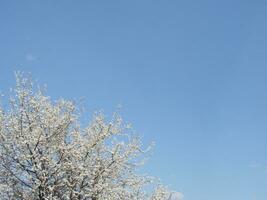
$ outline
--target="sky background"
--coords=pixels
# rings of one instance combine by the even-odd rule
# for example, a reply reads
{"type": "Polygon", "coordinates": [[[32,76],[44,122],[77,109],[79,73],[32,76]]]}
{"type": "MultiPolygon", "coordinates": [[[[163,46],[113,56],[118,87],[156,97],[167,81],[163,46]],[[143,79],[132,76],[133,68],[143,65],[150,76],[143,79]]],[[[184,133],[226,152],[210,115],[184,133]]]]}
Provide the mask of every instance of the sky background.
{"type": "Polygon", "coordinates": [[[181,191],[185,196],[185,200],[267,200],[267,194],[267,21],[267,0],[261,0],[214,0],[175,0],[162,1],[134,0],[109,1],[69,0],[19,0],[15,1],[0,0],[0,92],[5,93],[15,84],[14,71],[31,72],[33,77],[41,84],[47,84],[48,94],[55,99],[61,97],[77,100],[83,99],[86,115],[90,117],[93,111],[101,109],[108,115],[115,111],[118,104],[122,105],[121,114],[125,120],[132,123],[136,132],[143,136],[145,145],[154,140],[156,145],[153,155],[144,169],[149,174],[158,177],[173,190],[181,191]]]}

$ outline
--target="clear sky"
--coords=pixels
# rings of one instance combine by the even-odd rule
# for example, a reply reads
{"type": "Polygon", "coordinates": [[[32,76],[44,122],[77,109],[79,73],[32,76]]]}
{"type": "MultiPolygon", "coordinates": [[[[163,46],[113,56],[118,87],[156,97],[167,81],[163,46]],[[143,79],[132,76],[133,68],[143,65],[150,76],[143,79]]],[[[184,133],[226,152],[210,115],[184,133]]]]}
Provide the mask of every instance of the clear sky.
{"type": "Polygon", "coordinates": [[[150,141],[156,141],[155,153],[144,169],[150,174],[159,177],[173,189],[183,192],[186,200],[267,200],[267,0],[261,0],[201,0],[173,0],[163,1],[133,0],[109,1],[71,0],[20,0],[14,1],[0,0],[0,91],[4,92],[15,83],[13,72],[17,70],[28,72],[42,84],[47,83],[48,94],[54,98],[63,97],[71,99],[82,99],[89,116],[92,111],[102,109],[108,114],[115,110],[118,104],[122,104],[121,114],[128,121],[132,122],[136,131],[142,135],[146,144],[150,141]]]}

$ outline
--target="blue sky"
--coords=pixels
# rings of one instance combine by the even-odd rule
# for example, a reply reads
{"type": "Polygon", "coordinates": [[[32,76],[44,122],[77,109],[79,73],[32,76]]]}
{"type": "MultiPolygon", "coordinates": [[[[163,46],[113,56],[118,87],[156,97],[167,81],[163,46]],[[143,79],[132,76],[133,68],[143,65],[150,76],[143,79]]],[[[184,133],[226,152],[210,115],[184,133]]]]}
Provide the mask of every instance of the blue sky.
{"type": "Polygon", "coordinates": [[[82,98],[88,115],[93,111],[101,109],[109,115],[115,110],[118,104],[122,104],[121,114],[126,120],[131,122],[137,132],[143,136],[145,144],[155,140],[156,147],[153,155],[144,170],[150,174],[159,177],[173,189],[183,192],[186,200],[266,200],[267,196],[267,32],[267,1],[259,0],[250,1],[244,0],[162,1],[90,1],[50,0],[44,1],[36,0],[14,1],[0,0],[0,91],[5,93],[9,87],[14,86],[14,71],[31,72],[33,77],[42,84],[46,83],[48,87],[48,94],[54,98],[62,97],[76,100],[82,98]]]}

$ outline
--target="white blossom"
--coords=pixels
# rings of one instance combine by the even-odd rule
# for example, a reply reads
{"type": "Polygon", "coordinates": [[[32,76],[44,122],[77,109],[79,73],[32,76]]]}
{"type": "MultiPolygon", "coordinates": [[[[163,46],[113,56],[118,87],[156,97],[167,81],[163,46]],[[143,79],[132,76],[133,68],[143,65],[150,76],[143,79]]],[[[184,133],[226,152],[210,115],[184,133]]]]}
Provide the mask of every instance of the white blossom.
{"type": "Polygon", "coordinates": [[[8,109],[0,108],[0,200],[12,199],[25,200],[120,200],[167,200],[171,194],[166,188],[153,183],[154,179],[144,175],[140,175],[136,171],[146,154],[142,147],[140,138],[132,133],[130,126],[124,123],[121,117],[115,114],[109,122],[101,112],[95,114],[91,122],[85,127],[79,124],[79,113],[74,103],[66,100],[53,101],[40,89],[34,87],[32,82],[21,74],[17,73],[17,84],[13,94],[10,98],[8,109]],[[145,188],[154,188],[153,190],[145,188]]]}

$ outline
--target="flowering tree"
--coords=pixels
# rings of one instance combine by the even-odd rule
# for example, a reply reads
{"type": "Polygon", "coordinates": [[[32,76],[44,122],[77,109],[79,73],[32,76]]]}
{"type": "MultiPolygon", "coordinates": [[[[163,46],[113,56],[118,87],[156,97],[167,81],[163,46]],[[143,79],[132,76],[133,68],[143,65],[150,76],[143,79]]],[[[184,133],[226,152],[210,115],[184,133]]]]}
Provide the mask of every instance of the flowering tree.
{"type": "Polygon", "coordinates": [[[135,171],[142,162],[146,151],[142,150],[140,138],[133,134],[130,127],[124,123],[120,117],[115,114],[109,123],[102,113],[96,113],[88,126],[82,127],[79,123],[79,115],[74,102],[63,100],[53,101],[40,89],[34,87],[31,81],[21,74],[17,74],[17,83],[13,93],[9,100],[9,105],[6,109],[0,108],[0,199],[29,200],[148,200],[165,200],[172,199],[172,194],[164,187],[153,183],[153,179],[144,175],[140,175],[135,171]]]}

